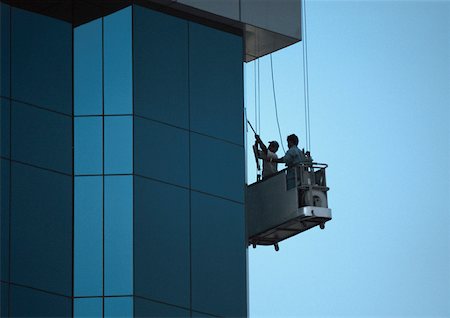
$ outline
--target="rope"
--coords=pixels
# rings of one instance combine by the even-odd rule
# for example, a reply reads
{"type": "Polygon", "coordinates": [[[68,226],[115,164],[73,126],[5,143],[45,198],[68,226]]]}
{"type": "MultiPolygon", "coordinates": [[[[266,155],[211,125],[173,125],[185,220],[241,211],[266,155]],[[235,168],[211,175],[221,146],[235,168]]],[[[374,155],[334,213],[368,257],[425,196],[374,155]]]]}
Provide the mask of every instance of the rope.
{"type": "Polygon", "coordinates": [[[258,76],[257,80],[258,84],[258,108],[257,112],[258,116],[257,119],[258,124],[257,127],[257,131],[258,135],[260,135],[261,129],[261,100],[260,87],[261,89],[260,80],[260,61],[258,58],[257,62],[258,70],[257,74],[258,76]]]}
{"type": "Polygon", "coordinates": [[[255,115],[255,121],[254,121],[256,129],[257,129],[258,126],[256,125],[258,124],[257,119],[257,75],[256,62],[253,64],[254,68],[254,97],[255,115]]]}
{"type": "Polygon", "coordinates": [[[307,42],[307,37],[306,4],[306,0],[303,0],[303,71],[304,93],[305,117],[305,121],[306,137],[305,135],[306,149],[311,151],[311,140],[310,125],[311,127],[310,120],[310,114],[309,91],[309,74],[308,65],[307,42]]]}
{"type": "Polygon", "coordinates": [[[272,81],[272,86],[274,102],[277,125],[281,144],[283,151],[284,152],[285,152],[285,148],[284,148],[282,140],[283,140],[282,136],[279,122],[277,105],[275,88],[274,79],[273,65],[272,54],[270,54],[271,75],[272,81]]]}

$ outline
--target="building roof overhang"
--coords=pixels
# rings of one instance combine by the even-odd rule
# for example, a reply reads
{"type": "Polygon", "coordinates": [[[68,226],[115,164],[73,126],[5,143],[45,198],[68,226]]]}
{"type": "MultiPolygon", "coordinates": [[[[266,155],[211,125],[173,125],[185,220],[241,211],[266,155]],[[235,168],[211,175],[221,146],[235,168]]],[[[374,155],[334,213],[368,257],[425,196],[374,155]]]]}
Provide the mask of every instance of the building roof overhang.
{"type": "Polygon", "coordinates": [[[248,62],[293,44],[301,40],[301,0],[218,0],[214,1],[198,0],[42,0],[38,1],[22,0],[0,0],[13,6],[42,14],[65,21],[77,26],[119,10],[132,4],[136,4],[213,27],[242,36],[245,44],[243,60],[248,62]]]}

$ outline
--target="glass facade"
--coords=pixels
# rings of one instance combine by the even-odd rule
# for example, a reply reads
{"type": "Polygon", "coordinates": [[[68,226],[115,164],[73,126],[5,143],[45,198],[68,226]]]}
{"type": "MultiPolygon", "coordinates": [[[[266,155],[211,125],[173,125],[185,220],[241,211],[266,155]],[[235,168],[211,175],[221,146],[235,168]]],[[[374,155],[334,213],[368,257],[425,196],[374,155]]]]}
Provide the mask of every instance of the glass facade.
{"type": "Polygon", "coordinates": [[[1,206],[1,316],[148,317],[182,317],[247,316],[247,264],[244,203],[243,77],[242,71],[243,45],[242,37],[184,19],[134,5],[75,27],[71,23],[1,4],[1,206]]]}
{"type": "Polygon", "coordinates": [[[129,317],[133,316],[132,296],[133,292],[133,134],[132,99],[132,39],[131,30],[132,8],[130,7],[74,28],[74,173],[75,177],[74,208],[74,317],[85,317],[110,316],[129,317]]]}
{"type": "Polygon", "coordinates": [[[73,261],[72,242],[73,225],[72,128],[72,24],[13,7],[2,2],[0,6],[1,60],[0,104],[1,108],[1,263],[1,300],[0,313],[2,317],[31,316],[63,316],[72,314],[72,265],[73,261]]]}
{"type": "Polygon", "coordinates": [[[136,6],[134,7],[133,24],[135,126],[134,135],[134,202],[135,316],[184,317],[190,313],[194,316],[229,316],[240,317],[247,316],[246,256],[244,198],[244,180],[242,38],[195,23],[136,6]]]}

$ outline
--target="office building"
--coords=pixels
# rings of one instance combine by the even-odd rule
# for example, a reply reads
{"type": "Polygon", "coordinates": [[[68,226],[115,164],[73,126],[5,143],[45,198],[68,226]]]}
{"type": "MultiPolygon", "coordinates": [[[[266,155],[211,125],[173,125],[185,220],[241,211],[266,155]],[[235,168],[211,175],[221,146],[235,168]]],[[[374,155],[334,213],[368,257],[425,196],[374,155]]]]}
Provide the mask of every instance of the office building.
{"type": "Polygon", "coordinates": [[[243,63],[300,41],[300,1],[262,1],[241,0],[219,1],[88,1],[54,1],[1,1],[1,315],[6,317],[27,316],[142,316],[244,317],[248,314],[247,246],[244,206],[245,173],[243,63]]]}

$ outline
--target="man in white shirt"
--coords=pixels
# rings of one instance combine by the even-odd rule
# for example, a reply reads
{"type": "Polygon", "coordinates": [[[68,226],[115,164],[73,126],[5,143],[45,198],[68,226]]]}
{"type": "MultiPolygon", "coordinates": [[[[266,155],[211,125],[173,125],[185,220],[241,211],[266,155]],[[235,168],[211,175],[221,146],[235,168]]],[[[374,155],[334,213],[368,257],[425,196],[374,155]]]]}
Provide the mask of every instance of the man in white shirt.
{"type": "Polygon", "coordinates": [[[284,156],[278,159],[273,159],[279,163],[284,163],[289,168],[287,172],[287,189],[290,189],[295,186],[295,173],[293,169],[291,169],[301,164],[307,164],[313,162],[309,154],[307,158],[303,151],[298,148],[299,141],[298,137],[294,134],[287,136],[288,149],[289,148],[284,156]]]}
{"type": "Polygon", "coordinates": [[[258,135],[255,135],[255,146],[258,146],[262,149],[257,151],[258,158],[263,159],[263,169],[262,176],[263,180],[278,172],[277,166],[277,162],[278,158],[276,154],[279,147],[278,141],[270,141],[267,148],[258,135]]]}

